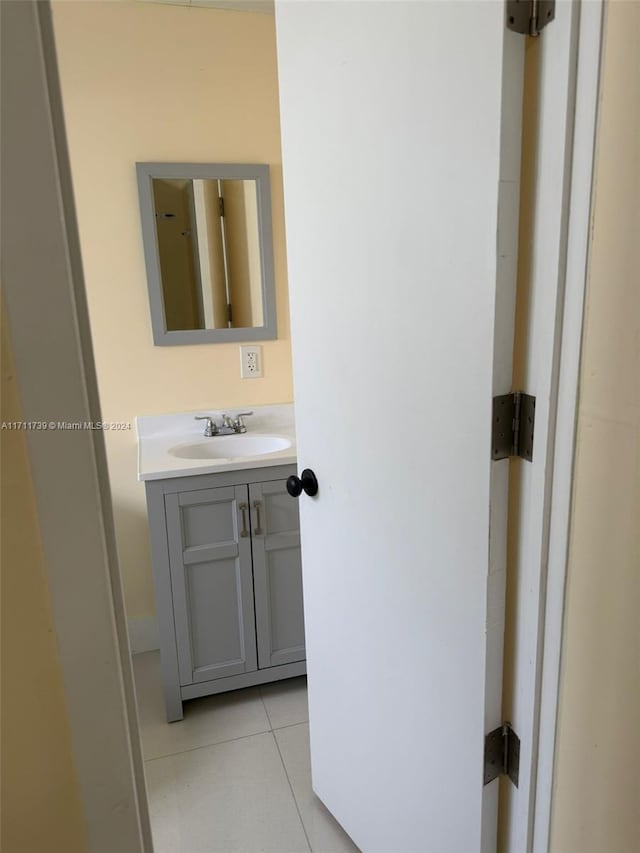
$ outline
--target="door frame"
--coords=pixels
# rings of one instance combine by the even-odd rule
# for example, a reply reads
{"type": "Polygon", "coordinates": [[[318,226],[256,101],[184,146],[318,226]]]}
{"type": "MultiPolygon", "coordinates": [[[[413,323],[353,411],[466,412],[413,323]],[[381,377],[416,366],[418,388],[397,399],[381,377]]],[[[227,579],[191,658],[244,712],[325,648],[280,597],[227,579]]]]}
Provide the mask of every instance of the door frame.
{"type": "Polygon", "coordinates": [[[549,849],[564,619],[565,594],[571,527],[573,484],[585,299],[589,273],[597,136],[600,109],[603,57],[607,7],[605,0],[590,0],[581,3],[576,48],[576,78],[571,157],[566,169],[571,170],[571,185],[568,200],[568,223],[564,251],[564,295],[561,327],[558,331],[559,359],[554,403],[556,416],[550,443],[552,454],[546,515],[548,542],[546,553],[546,587],[539,617],[536,642],[541,651],[541,664],[535,691],[538,742],[537,765],[534,769],[527,849],[537,853],[546,853],[549,849]]]}
{"type": "MultiPolygon", "coordinates": [[[[152,846],[123,598],[115,546],[103,434],[83,431],[66,444],[63,459],[51,452],[56,436],[27,435],[55,625],[67,699],[73,748],[91,851],[152,851],[152,846]],[[69,538],[56,535],[61,523],[76,525],[78,518],[93,519],[93,534],[80,555],[69,538]],[[83,608],[70,606],[70,567],[79,561],[95,568],[84,573],[83,608]],[[61,476],[67,477],[68,500],[55,501],[61,476]],[[94,719],[100,719],[104,738],[96,738],[94,719]]],[[[10,60],[25,70],[13,78],[33,87],[29,115],[39,112],[49,132],[39,135],[39,159],[49,176],[34,168],[34,146],[14,147],[12,168],[23,171],[21,199],[4,197],[6,207],[24,210],[31,227],[49,238],[57,261],[53,270],[49,257],[29,267],[30,282],[44,282],[37,290],[44,321],[33,322],[33,287],[25,288],[17,217],[6,228],[4,289],[25,420],[37,420],[59,411],[61,420],[69,420],[68,411],[60,412],[60,401],[73,402],[74,420],[101,421],[77,229],[49,2],[26,1],[9,5],[21,18],[20,60],[12,53],[10,60]]],[[[541,650],[539,676],[532,688],[539,738],[531,797],[524,813],[530,829],[527,849],[547,851],[551,802],[573,463],[584,298],[587,272],[601,45],[603,30],[603,0],[580,3],[582,12],[575,45],[577,61],[573,138],[565,168],[572,176],[568,203],[569,225],[563,239],[565,282],[563,318],[554,331],[560,347],[557,381],[551,384],[556,417],[549,423],[552,458],[546,478],[545,524],[549,534],[536,545],[547,554],[543,607],[532,601],[530,619],[537,628],[531,641],[541,650]]],[[[30,125],[15,129],[29,139],[30,125]]]]}
{"type": "Polygon", "coordinates": [[[88,849],[93,853],[153,851],[121,576],[118,563],[104,437],[101,429],[57,429],[57,423],[100,423],[101,418],[55,49],[50,2],[25,1],[0,4],[2,56],[2,206],[10,214],[2,217],[3,291],[15,365],[16,380],[25,421],[48,426],[25,431],[51,611],[62,676],[73,762],[81,801],[88,849]]]}
{"type": "Polygon", "coordinates": [[[504,849],[518,851],[546,850],[551,800],[563,610],[584,293],[587,273],[587,256],[604,3],[597,0],[556,3],[556,20],[544,31],[535,49],[540,66],[529,68],[527,117],[533,125],[526,146],[536,148],[533,158],[529,152],[526,167],[534,170],[535,182],[528,208],[522,211],[521,257],[516,375],[523,390],[537,397],[533,463],[518,462],[511,484],[515,490],[510,511],[510,564],[507,585],[509,646],[505,650],[504,713],[521,739],[519,787],[505,783],[501,789],[500,832],[504,849]]]}

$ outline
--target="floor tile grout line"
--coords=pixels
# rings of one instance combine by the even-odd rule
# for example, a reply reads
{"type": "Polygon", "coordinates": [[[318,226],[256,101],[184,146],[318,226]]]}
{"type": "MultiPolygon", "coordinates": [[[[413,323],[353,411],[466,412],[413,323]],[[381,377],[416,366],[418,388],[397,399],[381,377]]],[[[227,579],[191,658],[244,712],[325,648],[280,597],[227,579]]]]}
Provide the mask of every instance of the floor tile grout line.
{"type": "Polygon", "coordinates": [[[285,725],[274,728],[273,729],[274,732],[279,731],[297,726],[304,725],[308,725],[309,721],[308,718],[295,723],[290,723],[285,725]]]}
{"type": "Polygon", "coordinates": [[[270,727],[270,731],[273,731],[273,726],[271,720],[264,697],[263,693],[262,686],[259,687],[259,693],[263,706],[270,727]]]}
{"type": "Polygon", "coordinates": [[[269,725],[269,728],[247,734],[215,741],[197,746],[191,747],[160,755],[147,758],[143,757],[144,762],[154,761],[179,755],[189,752],[197,751],[197,750],[232,742],[262,734],[267,734],[270,732],[275,732],[303,725],[308,725],[308,719],[273,728],[265,705],[265,711],[269,725]]]}
{"type": "Polygon", "coordinates": [[[293,788],[283,756],[274,730],[272,732],[273,737],[284,771],[293,799],[300,822],[309,848],[310,853],[313,853],[313,848],[299,807],[297,798],[293,788]]]}
{"type": "Polygon", "coordinates": [[[273,733],[273,730],[270,728],[248,734],[196,746],[174,752],[148,758],[143,757],[144,763],[160,760],[166,758],[175,757],[184,754],[229,743],[262,735],[273,733]]]}

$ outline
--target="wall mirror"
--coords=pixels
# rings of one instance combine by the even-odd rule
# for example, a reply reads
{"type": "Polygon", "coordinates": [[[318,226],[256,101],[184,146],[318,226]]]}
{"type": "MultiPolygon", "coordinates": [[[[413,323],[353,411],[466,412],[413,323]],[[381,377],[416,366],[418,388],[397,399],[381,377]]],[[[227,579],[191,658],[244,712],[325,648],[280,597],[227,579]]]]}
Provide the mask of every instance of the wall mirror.
{"type": "Polygon", "coordinates": [[[144,246],[154,343],[158,345],[172,345],[276,339],[276,322],[269,170],[267,165],[221,164],[136,163],[144,246]]]}

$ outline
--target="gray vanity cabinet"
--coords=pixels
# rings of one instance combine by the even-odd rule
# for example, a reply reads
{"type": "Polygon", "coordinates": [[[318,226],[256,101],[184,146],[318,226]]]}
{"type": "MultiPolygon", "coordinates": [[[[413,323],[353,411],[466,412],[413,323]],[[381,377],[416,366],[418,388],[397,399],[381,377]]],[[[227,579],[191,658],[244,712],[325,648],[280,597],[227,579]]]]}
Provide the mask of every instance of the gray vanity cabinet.
{"type": "Polygon", "coordinates": [[[181,719],[183,700],[303,674],[306,670],[298,505],[285,491],[286,477],[295,472],[295,466],[288,465],[215,474],[147,481],[146,487],[159,624],[163,681],[168,721],[181,719]]]}
{"type": "Polygon", "coordinates": [[[257,667],[250,537],[240,535],[247,531],[247,486],[212,488],[169,494],[165,499],[167,530],[178,663],[181,683],[188,684],[254,671],[257,667]],[[240,516],[244,511],[245,527],[241,526],[240,516]]]}
{"type": "Polygon", "coordinates": [[[252,528],[253,564],[259,668],[265,668],[305,659],[301,560],[298,503],[288,495],[284,480],[261,483],[252,483],[249,488],[250,502],[256,526],[252,528]]]}

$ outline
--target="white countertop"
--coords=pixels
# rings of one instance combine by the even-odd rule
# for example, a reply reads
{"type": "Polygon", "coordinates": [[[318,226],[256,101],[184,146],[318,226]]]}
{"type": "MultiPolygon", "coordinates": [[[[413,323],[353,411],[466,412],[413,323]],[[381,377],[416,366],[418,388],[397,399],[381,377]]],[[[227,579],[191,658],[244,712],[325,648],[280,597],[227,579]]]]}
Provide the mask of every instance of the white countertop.
{"type": "Polygon", "coordinates": [[[139,416],[135,419],[138,438],[138,480],[142,481],[297,463],[294,412],[292,403],[269,406],[257,406],[223,410],[200,410],[191,412],[150,416],[139,416]],[[194,421],[195,415],[211,415],[219,424],[223,413],[235,417],[237,413],[250,410],[255,414],[246,418],[247,436],[277,436],[290,440],[291,446],[283,450],[258,456],[211,459],[186,459],[172,455],[168,450],[177,445],[199,441],[224,442],[224,436],[204,437],[205,421],[194,421]]]}

